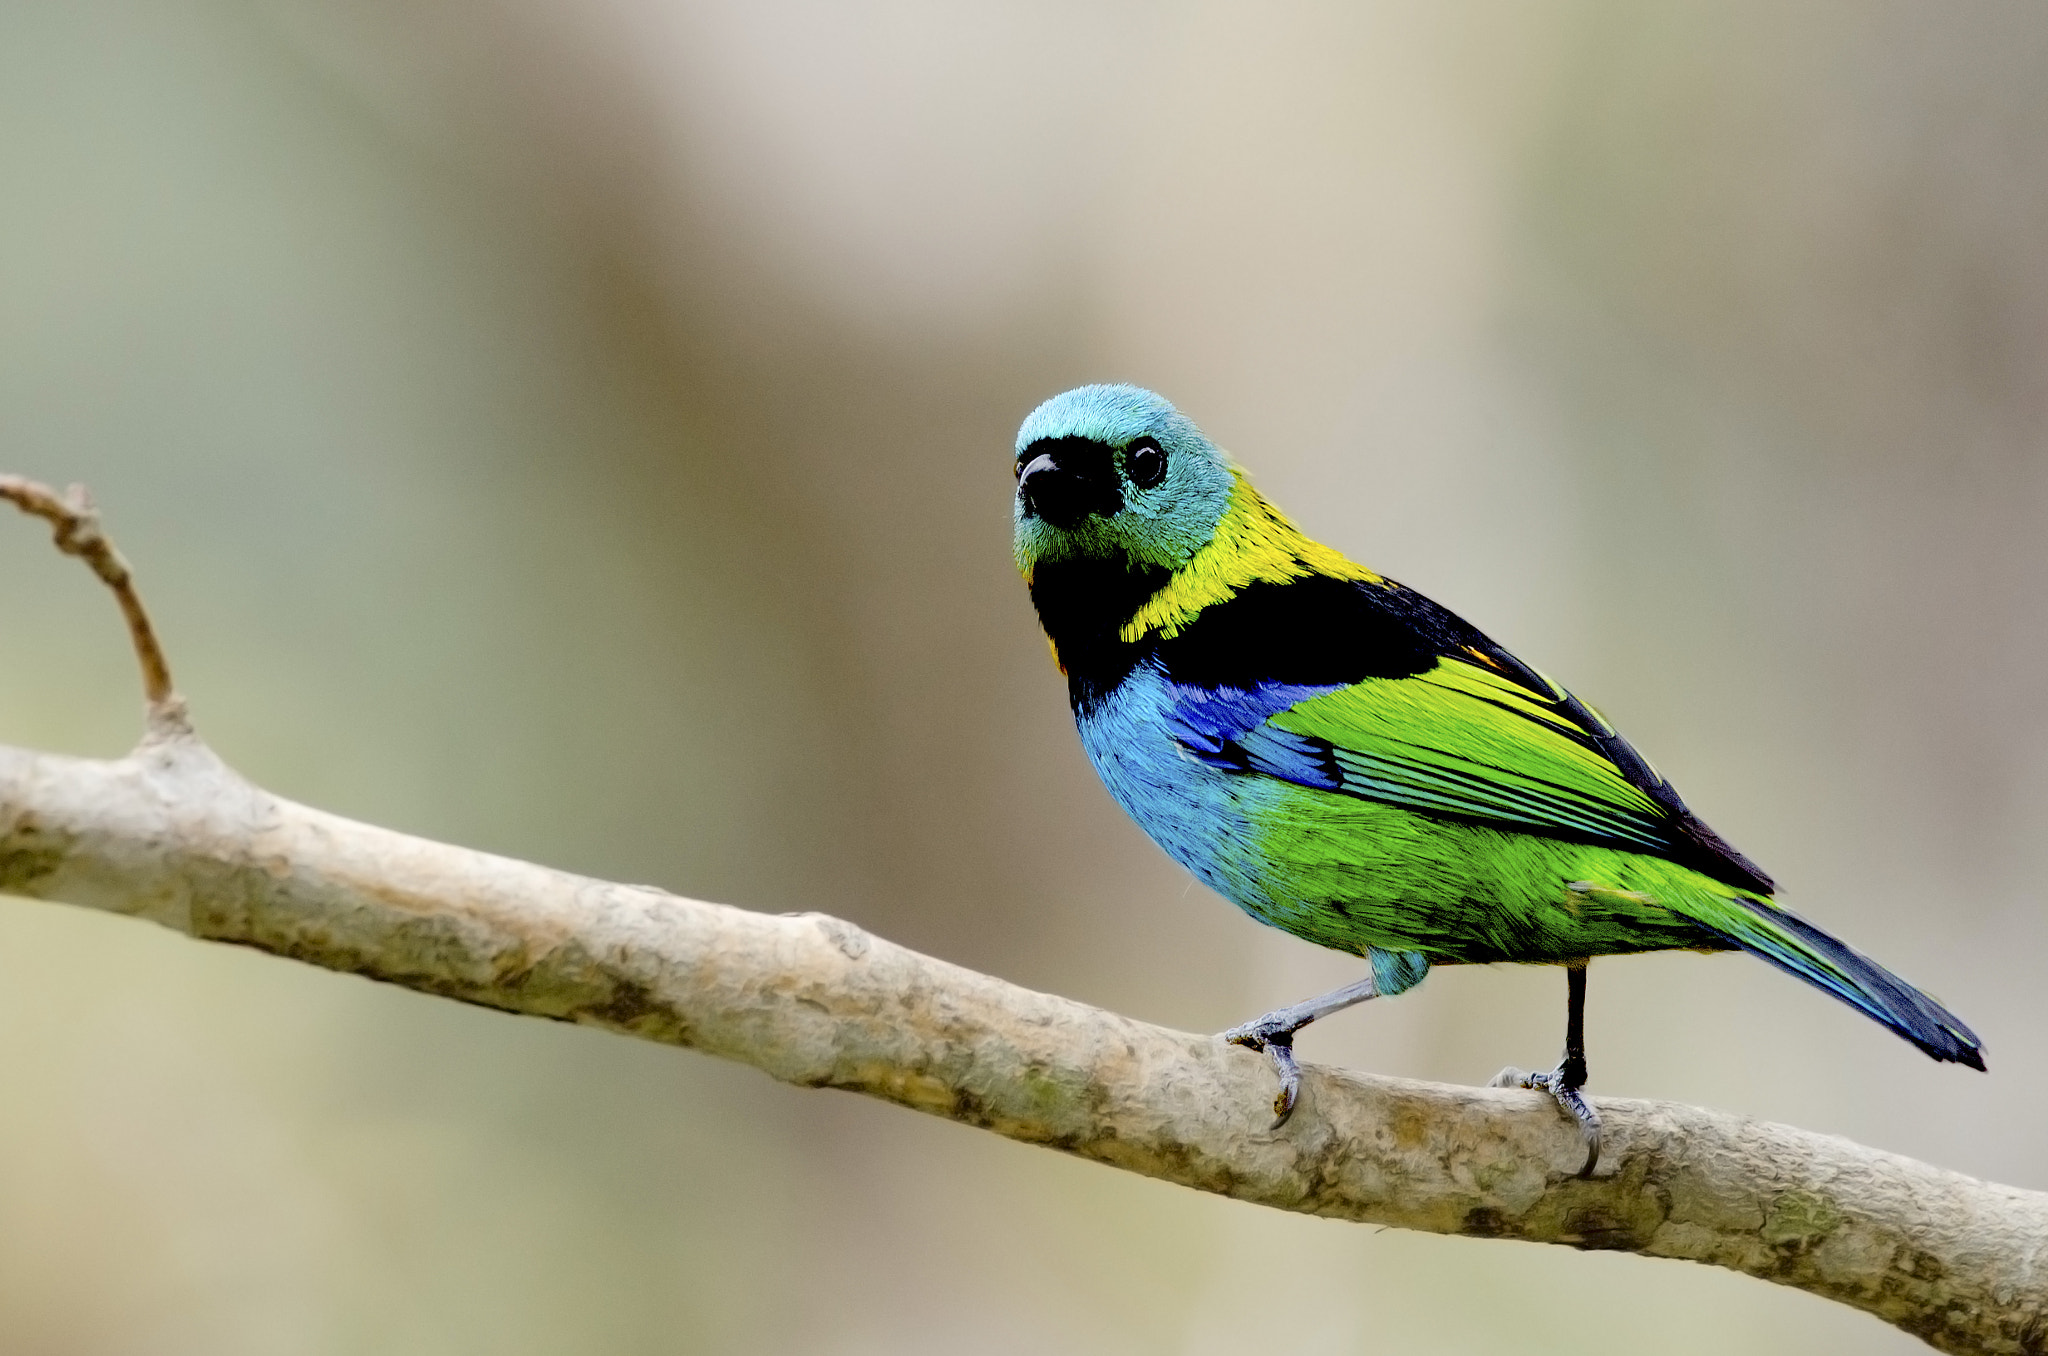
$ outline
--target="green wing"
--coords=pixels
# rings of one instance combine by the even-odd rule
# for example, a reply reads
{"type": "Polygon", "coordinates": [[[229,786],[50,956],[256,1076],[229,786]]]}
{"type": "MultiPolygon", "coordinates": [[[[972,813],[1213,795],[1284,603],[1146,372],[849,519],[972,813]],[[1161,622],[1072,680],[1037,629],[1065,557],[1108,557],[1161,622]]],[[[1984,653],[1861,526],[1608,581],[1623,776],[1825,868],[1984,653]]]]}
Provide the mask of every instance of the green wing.
{"type": "Polygon", "coordinates": [[[1519,675],[1497,668],[1477,650],[1471,662],[1447,655],[1413,676],[1368,679],[1296,702],[1235,741],[1243,766],[1288,780],[1423,811],[1526,832],[1591,841],[1688,861],[1713,844],[1714,874],[1755,889],[1754,870],[1693,817],[1666,782],[1592,709],[1518,663],[1519,675]]]}

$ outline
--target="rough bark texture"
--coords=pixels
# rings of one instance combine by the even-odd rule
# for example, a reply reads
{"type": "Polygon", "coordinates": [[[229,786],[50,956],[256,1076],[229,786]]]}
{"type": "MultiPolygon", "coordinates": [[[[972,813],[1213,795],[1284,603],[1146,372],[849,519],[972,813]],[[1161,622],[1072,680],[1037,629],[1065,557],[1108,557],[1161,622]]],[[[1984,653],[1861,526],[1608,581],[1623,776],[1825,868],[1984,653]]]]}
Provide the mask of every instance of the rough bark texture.
{"type": "Polygon", "coordinates": [[[1824,1135],[1669,1103],[1599,1098],[1608,1144],[1598,1178],[1578,1181],[1579,1138],[1548,1098],[1536,1093],[1442,1086],[1309,1067],[1302,1107],[1282,1130],[1268,1129],[1272,1076],[1264,1058],[1206,1037],[1162,1029],[926,958],[823,914],[771,916],[585,878],[363,825],[273,797],[234,774],[165,709],[151,738],[126,760],[84,761],[0,747],[0,891],[144,917],[198,938],[229,942],[493,1008],[604,1027],[749,1063],[790,1084],[847,1089],[1164,1180],[1278,1208],[1441,1233],[1548,1242],[1710,1262],[1866,1309],[1947,1351],[2048,1352],[2048,1195],[1988,1183],[1824,1135]]]}

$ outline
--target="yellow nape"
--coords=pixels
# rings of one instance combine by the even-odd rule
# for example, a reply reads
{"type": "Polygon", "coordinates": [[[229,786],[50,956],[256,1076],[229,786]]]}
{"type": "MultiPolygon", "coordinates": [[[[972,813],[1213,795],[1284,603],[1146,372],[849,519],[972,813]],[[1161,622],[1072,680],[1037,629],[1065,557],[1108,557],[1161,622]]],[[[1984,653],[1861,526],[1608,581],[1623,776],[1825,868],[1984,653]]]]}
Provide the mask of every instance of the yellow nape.
{"type": "Polygon", "coordinates": [[[1195,553],[1121,629],[1121,640],[1130,644],[1153,632],[1170,639],[1210,604],[1226,601],[1247,585],[1259,581],[1279,583],[1315,574],[1385,586],[1386,579],[1303,534],[1277,509],[1256,492],[1242,474],[1233,470],[1235,481],[1230,502],[1210,542],[1195,553]]]}

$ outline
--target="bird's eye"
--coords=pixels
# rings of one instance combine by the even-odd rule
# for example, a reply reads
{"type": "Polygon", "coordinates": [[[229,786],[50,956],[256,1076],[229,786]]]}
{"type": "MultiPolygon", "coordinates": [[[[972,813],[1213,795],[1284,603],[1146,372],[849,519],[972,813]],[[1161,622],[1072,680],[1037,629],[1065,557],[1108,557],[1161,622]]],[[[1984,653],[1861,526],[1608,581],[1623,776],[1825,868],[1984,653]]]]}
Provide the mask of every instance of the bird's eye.
{"type": "Polygon", "coordinates": [[[1137,488],[1146,489],[1158,484],[1164,477],[1167,462],[1166,453],[1155,440],[1149,437],[1142,437],[1129,445],[1125,451],[1126,467],[1131,481],[1137,488]]]}

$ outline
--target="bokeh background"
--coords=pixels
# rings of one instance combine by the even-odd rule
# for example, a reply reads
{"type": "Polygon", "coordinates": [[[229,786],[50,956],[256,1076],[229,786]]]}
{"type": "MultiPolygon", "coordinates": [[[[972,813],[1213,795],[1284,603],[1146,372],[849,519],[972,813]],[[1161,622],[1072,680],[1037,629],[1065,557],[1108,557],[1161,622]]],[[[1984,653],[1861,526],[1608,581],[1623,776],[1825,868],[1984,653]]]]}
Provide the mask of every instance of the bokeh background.
{"type": "MultiPolygon", "coordinates": [[[[1804,910],[1952,1002],[1988,1038],[1991,1077],[1938,1066],[1844,1008],[1743,957],[1661,956],[1597,965],[1589,1010],[1596,1089],[1698,1102],[1841,1134],[2009,1183],[2048,1188],[2048,834],[2048,10],[2020,3],[1112,4],[603,0],[86,0],[0,6],[0,464],[94,487],[141,576],[205,735],[240,769],[291,797],[410,831],[766,910],[824,908],[947,959],[1174,1026],[1211,1031],[1351,977],[1356,965],[1257,927],[1190,882],[1111,807],[1085,763],[1008,550],[1010,436],[1033,403],[1083,380],[1134,379],[1175,398],[1316,535],[1448,603],[1603,707],[1804,910]]],[[[672,1049],[470,1009],[61,907],[0,900],[0,1353],[558,1353],[1911,1352],[1918,1344],[1845,1308],[1697,1266],[1334,1225],[1204,1197],[672,1049]]],[[[136,686],[111,606],[29,523],[0,524],[0,741],[112,756],[137,734],[136,686]]],[[[1564,988],[1554,971],[1441,970],[1413,994],[1315,1028],[1308,1057],[1462,1083],[1555,1056],[1564,988]]]]}

